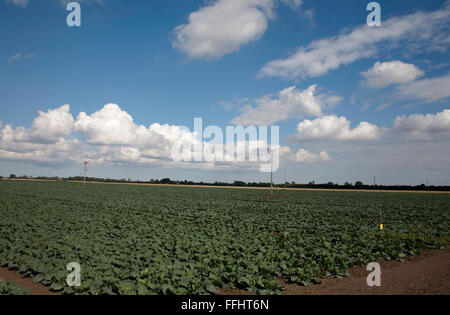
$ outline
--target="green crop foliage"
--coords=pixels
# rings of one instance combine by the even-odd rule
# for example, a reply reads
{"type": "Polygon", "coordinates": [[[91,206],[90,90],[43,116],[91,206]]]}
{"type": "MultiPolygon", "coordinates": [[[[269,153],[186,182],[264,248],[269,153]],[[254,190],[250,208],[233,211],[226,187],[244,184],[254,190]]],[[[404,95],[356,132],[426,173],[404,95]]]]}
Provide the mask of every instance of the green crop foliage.
{"type": "Polygon", "coordinates": [[[384,259],[401,260],[422,250],[439,248],[449,241],[450,194],[437,194],[291,191],[277,191],[272,199],[265,190],[213,189],[96,184],[75,186],[69,183],[0,182],[0,263],[53,289],[68,294],[217,294],[219,289],[240,289],[262,294],[279,294],[283,289],[279,279],[305,286],[320,283],[322,278],[347,276],[350,267],[384,259]],[[67,287],[66,280],[69,273],[65,268],[69,262],[78,262],[81,266],[81,287],[67,287]],[[379,223],[384,223],[384,231],[379,230],[379,223]],[[379,221],[383,212],[383,222],[379,221]]]}

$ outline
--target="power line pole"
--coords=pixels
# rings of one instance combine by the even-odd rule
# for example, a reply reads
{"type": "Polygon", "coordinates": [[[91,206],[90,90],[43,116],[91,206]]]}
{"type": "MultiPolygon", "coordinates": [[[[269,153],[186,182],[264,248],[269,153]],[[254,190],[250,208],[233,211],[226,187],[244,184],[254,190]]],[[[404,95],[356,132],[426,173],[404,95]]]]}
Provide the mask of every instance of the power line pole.
{"type": "Polygon", "coordinates": [[[88,161],[85,161],[84,164],[84,178],[83,185],[85,185],[86,181],[86,177],[88,166],[88,161]]]}
{"type": "Polygon", "coordinates": [[[272,143],[271,146],[271,171],[270,182],[271,198],[273,195],[273,152],[272,143]]]}

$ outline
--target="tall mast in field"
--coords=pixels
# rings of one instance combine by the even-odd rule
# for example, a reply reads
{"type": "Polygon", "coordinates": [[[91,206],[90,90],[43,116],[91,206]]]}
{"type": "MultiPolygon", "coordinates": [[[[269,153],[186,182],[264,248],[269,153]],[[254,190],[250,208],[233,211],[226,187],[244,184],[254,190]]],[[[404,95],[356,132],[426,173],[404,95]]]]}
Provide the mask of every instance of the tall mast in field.
{"type": "Polygon", "coordinates": [[[271,170],[270,183],[271,197],[273,194],[273,152],[272,143],[271,146],[271,170]]]}
{"type": "Polygon", "coordinates": [[[86,181],[86,177],[88,166],[88,161],[85,161],[84,164],[84,178],[83,183],[85,186],[86,181]]]}

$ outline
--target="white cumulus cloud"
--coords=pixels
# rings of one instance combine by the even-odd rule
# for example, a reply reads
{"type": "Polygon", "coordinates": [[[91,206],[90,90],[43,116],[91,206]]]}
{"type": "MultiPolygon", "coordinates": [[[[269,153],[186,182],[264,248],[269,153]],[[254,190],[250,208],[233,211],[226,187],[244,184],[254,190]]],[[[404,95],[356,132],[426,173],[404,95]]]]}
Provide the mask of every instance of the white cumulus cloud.
{"type": "Polygon", "coordinates": [[[394,121],[392,129],[394,132],[403,134],[410,138],[421,139],[421,138],[430,139],[444,135],[446,136],[450,136],[450,108],[436,114],[429,114],[425,115],[419,114],[415,114],[407,116],[406,115],[398,116],[394,121]]]}
{"type": "Polygon", "coordinates": [[[326,151],[322,151],[318,154],[309,151],[302,148],[300,148],[297,152],[293,158],[294,161],[298,163],[307,163],[309,164],[321,162],[326,162],[331,160],[331,158],[327,152],[326,151]]]}
{"type": "Polygon", "coordinates": [[[115,145],[125,145],[137,142],[139,136],[141,136],[147,133],[147,128],[143,126],[139,126],[135,124],[131,115],[124,111],[116,104],[107,104],[100,110],[90,115],[89,115],[84,112],[80,112],[74,125],[76,133],[82,133],[85,141],[90,144],[115,145]]]}
{"type": "Polygon", "coordinates": [[[4,132],[3,136],[16,142],[24,142],[44,144],[55,143],[71,134],[74,120],[71,114],[69,105],[64,105],[56,109],[50,109],[46,112],[40,111],[38,112],[39,116],[34,119],[31,128],[17,127],[15,130],[11,125],[6,125],[2,132],[4,132]]]}
{"type": "Polygon", "coordinates": [[[376,62],[373,67],[364,72],[361,73],[367,81],[363,82],[368,86],[372,88],[380,88],[385,87],[391,84],[401,84],[411,82],[424,75],[424,71],[420,69],[416,66],[412,64],[405,63],[398,61],[384,62],[376,62]]]}
{"type": "Polygon", "coordinates": [[[173,38],[172,43],[173,47],[182,51],[187,54],[190,58],[197,58],[218,59],[225,55],[239,50],[242,46],[258,39],[264,34],[268,26],[268,20],[272,17],[273,0],[219,0],[190,14],[188,23],[176,27],[173,32],[173,38]]]}
{"type": "Polygon", "coordinates": [[[185,140],[191,143],[195,142],[195,136],[191,133],[183,130],[177,126],[165,125],[154,123],[148,127],[141,125],[137,125],[130,114],[123,110],[116,104],[105,104],[102,109],[90,115],[83,112],[79,113],[76,121],[74,127],[75,132],[82,134],[85,142],[90,145],[113,146],[121,147],[117,154],[124,154],[128,156],[132,156],[136,158],[138,155],[136,151],[123,149],[123,147],[131,147],[139,151],[140,156],[152,158],[170,158],[172,145],[177,141],[181,140],[185,140]]]}
{"type": "Polygon", "coordinates": [[[270,96],[263,97],[256,100],[256,106],[246,105],[241,110],[241,114],[233,119],[231,123],[238,125],[268,125],[279,121],[283,121],[292,118],[298,118],[302,116],[322,116],[322,109],[318,99],[315,95],[316,85],[311,85],[306,90],[300,91],[294,86],[289,87],[279,92],[277,98],[273,98],[270,96]]]}
{"type": "Polygon", "coordinates": [[[314,120],[305,120],[297,125],[297,132],[294,137],[299,140],[340,140],[344,141],[355,140],[370,140],[377,139],[382,135],[382,130],[375,125],[367,122],[362,122],[352,130],[350,126],[350,122],[344,117],[339,117],[335,115],[330,115],[328,116],[324,116],[314,120]]]}
{"type": "Polygon", "coordinates": [[[67,137],[71,135],[73,126],[74,120],[70,112],[70,105],[64,105],[54,110],[50,109],[46,112],[39,111],[39,116],[34,119],[29,135],[29,137],[35,141],[42,141],[45,143],[58,141],[61,138],[67,137]]]}
{"type": "Polygon", "coordinates": [[[298,10],[301,6],[303,2],[302,0],[218,0],[212,2],[189,15],[187,23],[179,25],[172,31],[172,46],[188,55],[192,59],[198,59],[203,58],[213,60],[219,59],[225,55],[238,51],[242,47],[261,38],[268,28],[269,22],[274,16],[273,8],[279,3],[286,5],[294,10],[298,10]]]}

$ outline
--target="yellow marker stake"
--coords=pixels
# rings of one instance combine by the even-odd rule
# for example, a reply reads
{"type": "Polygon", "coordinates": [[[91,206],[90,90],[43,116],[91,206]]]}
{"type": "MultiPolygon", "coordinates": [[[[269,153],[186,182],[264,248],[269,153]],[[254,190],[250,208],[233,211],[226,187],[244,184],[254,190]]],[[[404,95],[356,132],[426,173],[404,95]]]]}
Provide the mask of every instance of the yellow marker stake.
{"type": "Polygon", "coordinates": [[[380,230],[383,230],[383,224],[380,224],[380,230]]]}

